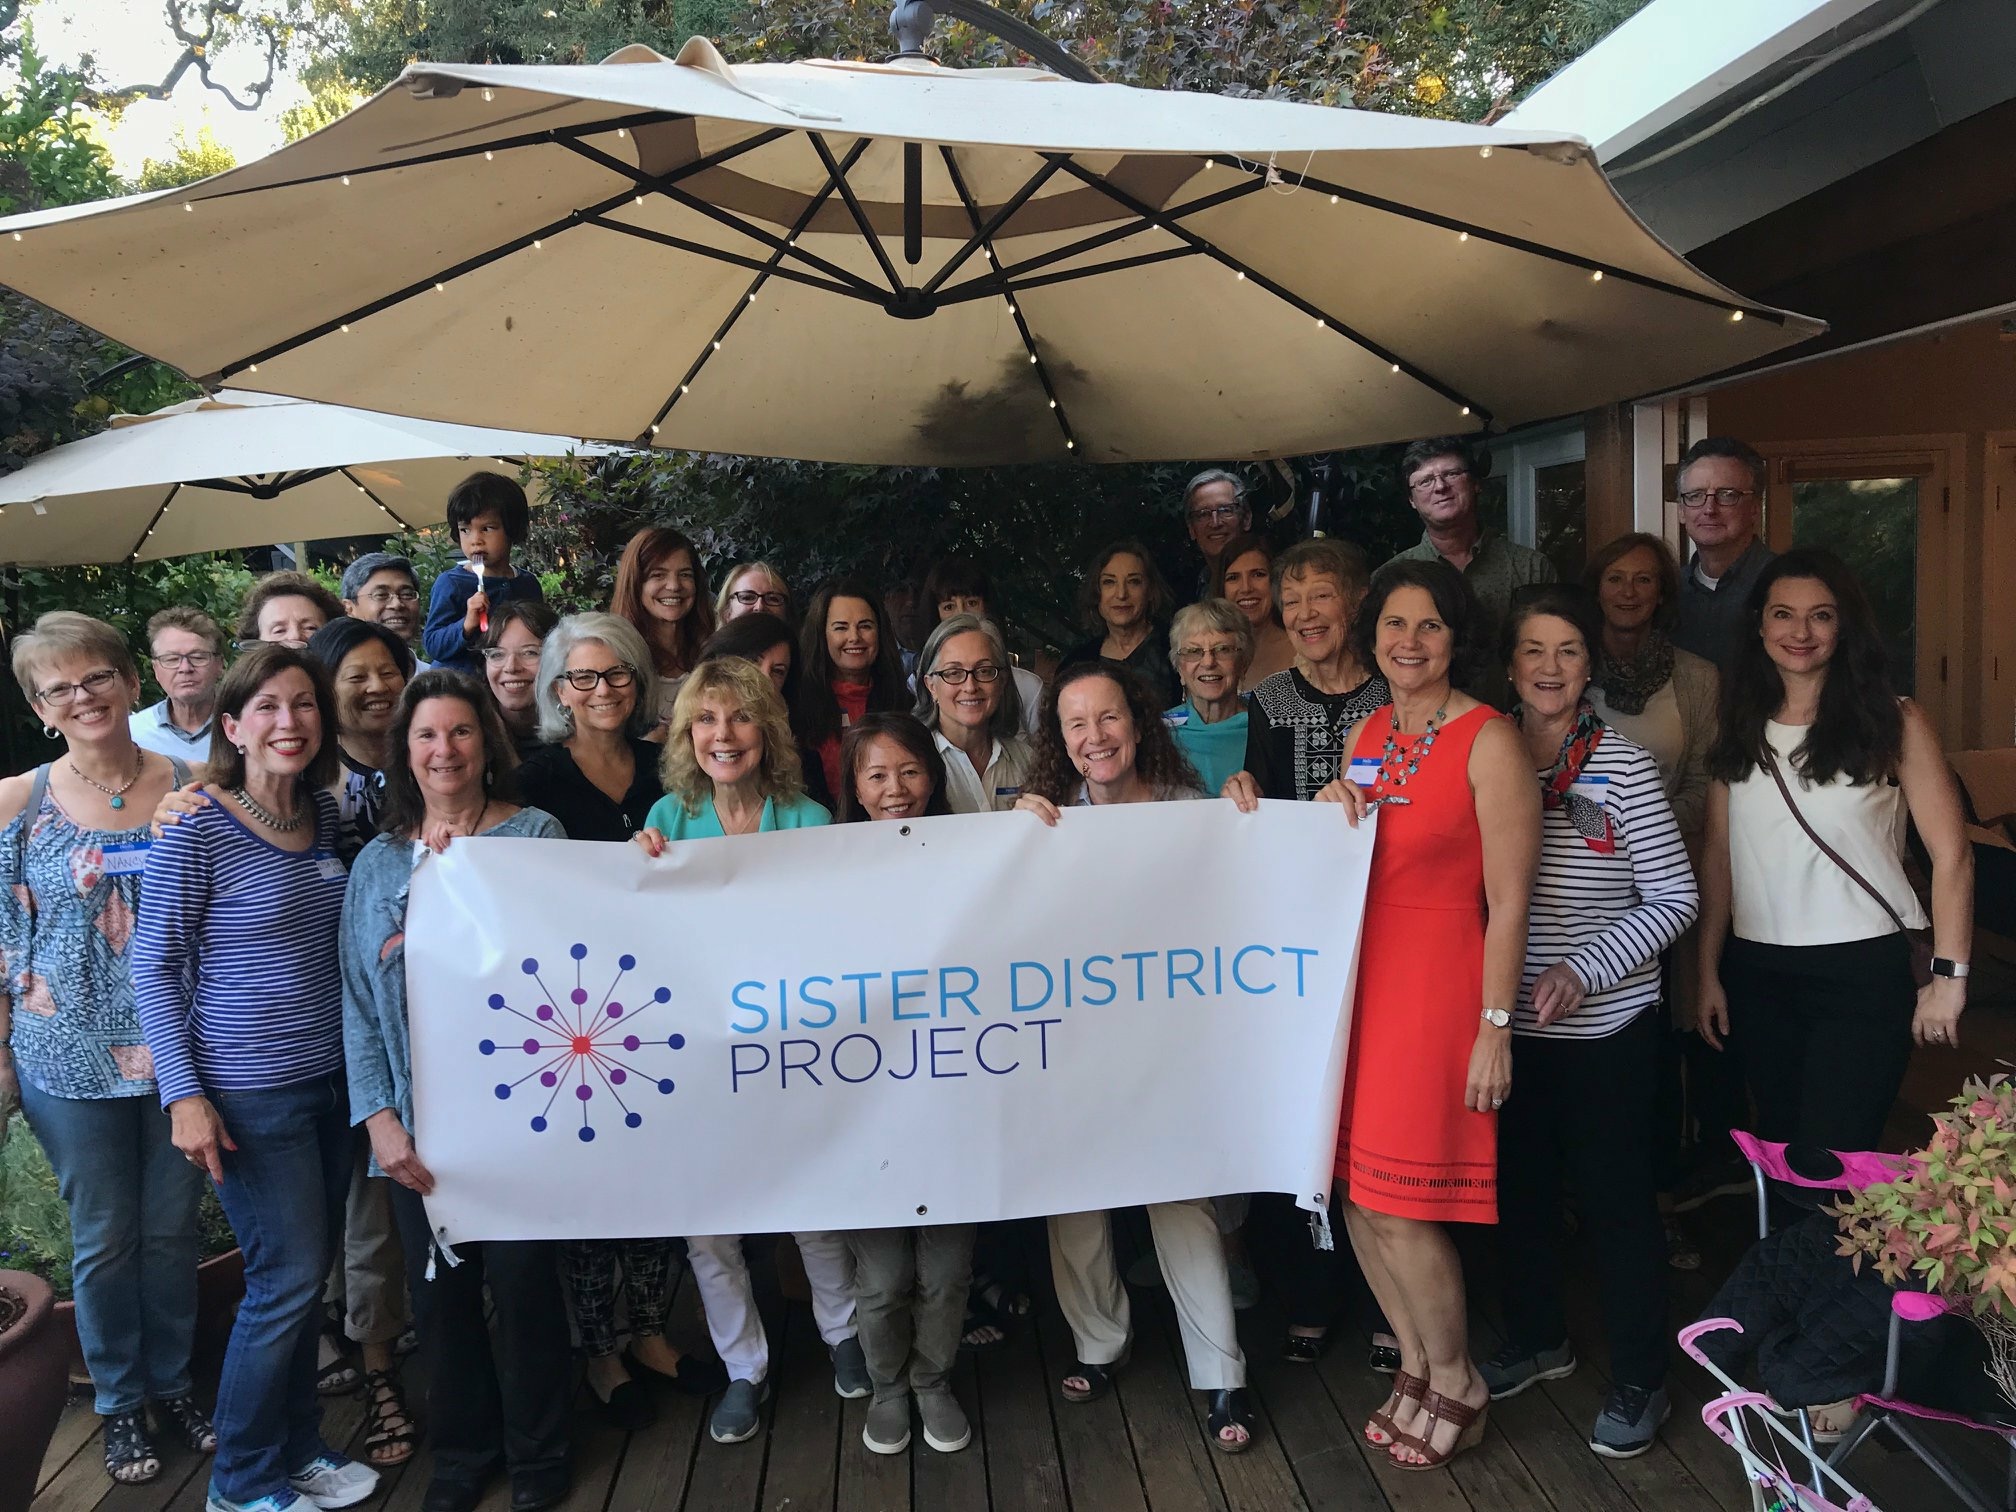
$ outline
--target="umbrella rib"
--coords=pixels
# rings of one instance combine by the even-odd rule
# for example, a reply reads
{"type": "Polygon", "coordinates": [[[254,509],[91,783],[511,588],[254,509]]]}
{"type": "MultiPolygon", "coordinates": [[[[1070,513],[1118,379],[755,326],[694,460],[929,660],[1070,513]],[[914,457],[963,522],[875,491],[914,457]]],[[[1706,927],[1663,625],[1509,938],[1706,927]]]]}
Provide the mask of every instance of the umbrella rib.
{"type": "Polygon", "coordinates": [[[1238,259],[1206,239],[1063,155],[1059,161],[1062,169],[1141,216],[1153,219],[1160,227],[1287,304],[1343,336],[1462,409],[1463,414],[1487,427],[1491,419],[1490,411],[1401,356],[1238,259]]]}
{"type": "MultiPolygon", "coordinates": [[[[755,223],[689,193],[665,185],[653,191],[774,250],[783,247],[789,255],[857,288],[864,295],[882,300],[882,293],[871,282],[828,260],[794,246],[755,223]]],[[[585,144],[570,143],[570,149],[614,171],[633,178],[640,186],[650,186],[649,176],[585,144]]]]}
{"type": "Polygon", "coordinates": [[[177,482],[171,489],[169,493],[134,543],[124,559],[127,564],[133,563],[146,540],[152,536],[156,527],[185,485],[177,482]]]}
{"type": "Polygon", "coordinates": [[[1085,269],[1074,269],[1015,281],[1010,287],[1012,292],[1018,293],[1063,283],[1202,255],[1198,249],[1186,245],[1138,255],[1085,269]]]}
{"type": "MultiPolygon", "coordinates": [[[[1152,221],[1138,218],[1056,250],[1029,258],[959,284],[939,295],[941,303],[959,302],[1000,291],[1001,287],[1035,287],[1039,284],[1024,282],[1024,274],[1156,228],[1152,221]]],[[[1248,196],[1266,187],[1263,180],[1251,180],[1166,212],[1174,219],[1181,219],[1248,196]]],[[[1090,276],[1137,264],[1138,258],[1122,262],[1092,267],[1039,281],[1044,284],[1058,282],[1069,276],[1090,276]]]]}
{"type": "MultiPolygon", "coordinates": [[[[1002,296],[1028,354],[1051,411],[1057,420],[1067,451],[1075,450],[1075,439],[1070,424],[1019,303],[1013,296],[1005,292],[1002,296]]],[[[952,147],[941,144],[940,151],[948,176],[978,236],[986,237],[979,210],[958,167],[952,147]]],[[[989,259],[997,263],[990,240],[984,240],[989,259]]]]}
{"type": "MultiPolygon", "coordinates": [[[[988,244],[1004,224],[1056,174],[1062,164],[1054,157],[1047,157],[1043,164],[1017,192],[1010,196],[984,224],[977,226],[973,235],[921,289],[927,295],[933,294],[984,244],[988,244]]],[[[974,207],[968,204],[969,214],[974,207]]]]}
{"type": "MultiPolygon", "coordinates": [[[[819,132],[807,132],[808,139],[829,173],[836,176],[838,192],[865,242],[883,271],[891,294],[901,294],[906,286],[866,216],[847,179],[845,169],[834,158],[830,148],[819,132]]],[[[851,161],[859,161],[857,152],[851,161]]]]}
{"type": "Polygon", "coordinates": [[[649,447],[670,412],[732,329],[789,247],[810,223],[838,186],[845,168],[851,167],[867,149],[870,138],[858,138],[844,160],[830,169],[827,181],[807,203],[794,223],[784,246],[773,252],[769,265],[757,275],[718,327],[707,345],[693,361],[673,391],[667,397],[644,432],[636,438],[639,445],[649,447]]]}
{"type": "Polygon", "coordinates": [[[356,477],[348,467],[336,469],[343,477],[357,487],[378,508],[404,530],[410,530],[414,528],[412,524],[404,519],[393,510],[375,493],[356,477]]]}
{"type": "MultiPolygon", "coordinates": [[[[213,378],[220,381],[346,327],[349,323],[381,312],[458,277],[491,264],[546,237],[599,217],[635,196],[635,188],[626,188],[623,192],[480,253],[393,292],[221,368],[213,378]]],[[[650,183],[659,189],[788,133],[782,127],[671,171],[650,183]]]]}
{"type": "Polygon", "coordinates": [[[885,296],[868,284],[858,288],[779,266],[773,266],[761,260],[694,242],[651,229],[598,217],[589,223],[602,229],[631,236],[709,259],[760,272],[826,292],[882,306],[886,303],[885,296]]]}
{"type": "MultiPolygon", "coordinates": [[[[1761,305],[1746,304],[1676,285],[1657,278],[1480,225],[1301,174],[1291,175],[1301,187],[1369,208],[1467,236],[1706,305],[1726,312],[1741,309],[1745,315],[1784,326],[1784,313],[1761,305]]],[[[1214,155],[1208,161],[1250,173],[1263,172],[1237,159],[1214,155]]]]}
{"type": "Polygon", "coordinates": [[[691,118],[680,112],[648,111],[573,127],[545,128],[511,137],[498,138],[390,162],[370,164],[271,183],[230,190],[203,197],[206,202],[313,185],[339,179],[357,178],[407,168],[428,166],[485,153],[516,150],[528,146],[563,144],[574,135],[592,135],[678,121],[691,118]]]}

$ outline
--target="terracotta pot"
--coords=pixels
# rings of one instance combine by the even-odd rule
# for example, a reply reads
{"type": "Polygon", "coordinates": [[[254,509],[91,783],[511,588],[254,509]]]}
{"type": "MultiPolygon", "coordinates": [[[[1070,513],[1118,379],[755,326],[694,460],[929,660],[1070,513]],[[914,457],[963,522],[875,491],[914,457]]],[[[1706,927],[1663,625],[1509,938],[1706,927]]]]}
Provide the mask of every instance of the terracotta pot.
{"type": "Polygon", "coordinates": [[[55,1300],[50,1286],[40,1278],[24,1272],[0,1271],[0,1512],[27,1512],[34,1495],[37,1475],[63,1409],[65,1396],[64,1368],[66,1343],[55,1316],[55,1300]]]}
{"type": "MultiPolygon", "coordinates": [[[[197,1320],[192,1362],[199,1376],[213,1374],[221,1363],[244,1287],[242,1251],[235,1249],[199,1263],[197,1275],[197,1320]]],[[[87,1393],[93,1384],[83,1358],[77,1330],[74,1301],[60,1301],[55,1304],[56,1324],[65,1342],[69,1389],[87,1393]]]]}

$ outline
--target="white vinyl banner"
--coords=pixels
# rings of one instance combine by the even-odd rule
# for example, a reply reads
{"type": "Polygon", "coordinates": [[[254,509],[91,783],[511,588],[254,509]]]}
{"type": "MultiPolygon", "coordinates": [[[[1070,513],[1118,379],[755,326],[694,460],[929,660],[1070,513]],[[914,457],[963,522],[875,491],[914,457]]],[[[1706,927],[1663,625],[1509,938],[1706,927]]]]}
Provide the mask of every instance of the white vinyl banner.
{"type": "Polygon", "coordinates": [[[1318,1208],[1330,1182],[1372,825],[1353,831],[1335,805],[1268,803],[1249,816],[1218,800],[1068,809],[1054,830],[1027,813],[954,816],[676,843],[654,862],[633,845],[514,839],[460,840],[415,873],[406,933],[417,1152],[438,1180],[428,1211],[444,1240],[726,1234],[984,1221],[1240,1192],[1281,1191],[1318,1208]]]}

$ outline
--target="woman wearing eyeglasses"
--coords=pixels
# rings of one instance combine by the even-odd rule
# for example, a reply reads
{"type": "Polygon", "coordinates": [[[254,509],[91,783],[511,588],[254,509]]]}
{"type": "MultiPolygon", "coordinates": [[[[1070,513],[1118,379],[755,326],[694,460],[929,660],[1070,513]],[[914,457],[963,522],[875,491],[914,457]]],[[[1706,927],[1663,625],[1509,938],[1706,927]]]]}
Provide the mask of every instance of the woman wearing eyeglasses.
{"type": "Polygon", "coordinates": [[[789,587],[783,576],[767,563],[759,561],[736,565],[727,575],[715,606],[717,620],[722,624],[744,615],[760,612],[769,613],[789,622],[792,617],[792,601],[789,587]]]}
{"type": "Polygon", "coordinates": [[[521,763],[539,745],[538,672],[543,642],[559,621],[554,611],[541,600],[512,600],[494,610],[481,649],[487,686],[511,737],[521,763]]]}
{"type": "MultiPolygon", "coordinates": [[[[659,688],[650,649],[634,625],[610,613],[583,613],[561,619],[542,644],[537,687],[540,734],[550,743],[532,752],[516,773],[524,801],[557,818],[571,840],[624,841],[643,829],[651,807],[663,795],[658,768],[660,749],[643,737],[655,722],[659,688]]],[[[562,1271],[572,1295],[591,1387],[611,1424],[627,1431],[644,1426],[656,1416],[639,1374],[667,1380],[683,1393],[702,1394],[722,1386],[719,1370],[683,1356],[665,1340],[673,1241],[662,1238],[622,1240],[569,1240],[562,1245],[562,1271]],[[626,1300],[632,1346],[620,1355],[615,1318],[619,1286],[626,1300]]]]}
{"type": "Polygon", "coordinates": [[[954,813],[1004,811],[1014,807],[1032,758],[1017,687],[1002,637],[991,621],[960,612],[940,621],[927,639],[918,658],[916,717],[929,729],[947,768],[946,798],[954,813]]]}

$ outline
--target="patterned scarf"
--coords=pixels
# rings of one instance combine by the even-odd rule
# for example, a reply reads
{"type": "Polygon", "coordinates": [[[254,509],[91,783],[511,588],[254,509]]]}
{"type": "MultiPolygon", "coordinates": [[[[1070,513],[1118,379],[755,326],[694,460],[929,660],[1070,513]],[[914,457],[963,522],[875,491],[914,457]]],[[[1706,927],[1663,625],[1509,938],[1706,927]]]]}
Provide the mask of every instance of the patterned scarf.
{"type": "Polygon", "coordinates": [[[1578,705],[1575,722],[1562,743],[1553,765],[1540,776],[1545,809],[1564,809],[1575,830],[1594,853],[1607,856],[1615,852],[1614,832],[1605,806],[1572,790],[1588,758],[1595,752],[1607,729],[1586,697],[1578,705]]]}
{"type": "Polygon", "coordinates": [[[1609,707],[1619,714],[1634,715],[1642,713],[1649,700],[1672,679],[1675,661],[1674,648],[1664,633],[1655,628],[1648,631],[1638,656],[1630,662],[1621,662],[1612,658],[1607,651],[1599,650],[1593,682],[1604,691],[1609,707]]]}

